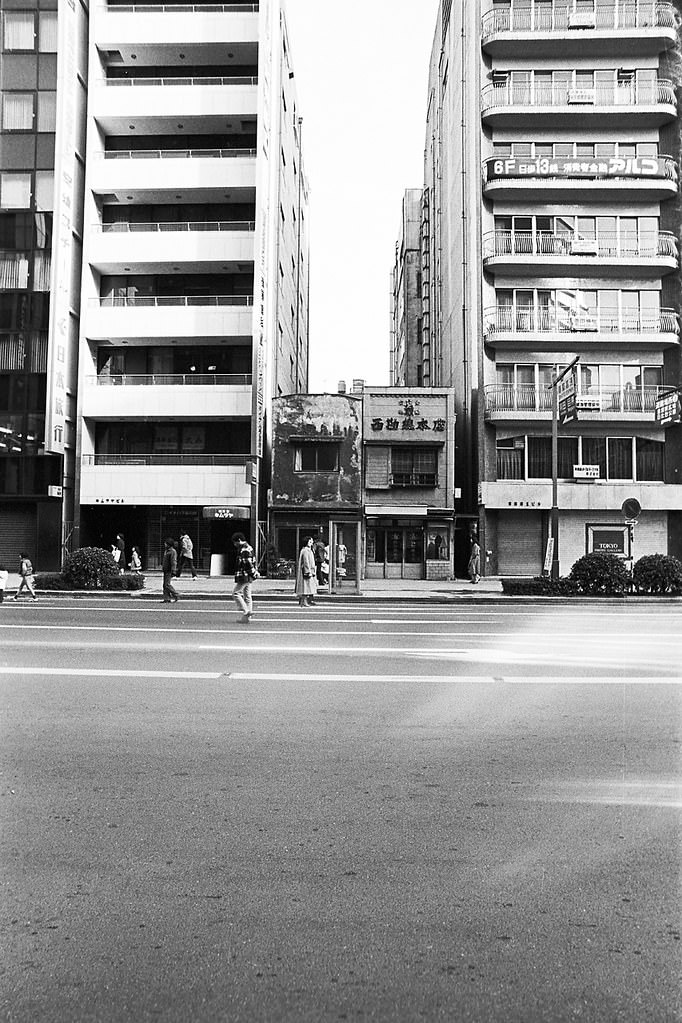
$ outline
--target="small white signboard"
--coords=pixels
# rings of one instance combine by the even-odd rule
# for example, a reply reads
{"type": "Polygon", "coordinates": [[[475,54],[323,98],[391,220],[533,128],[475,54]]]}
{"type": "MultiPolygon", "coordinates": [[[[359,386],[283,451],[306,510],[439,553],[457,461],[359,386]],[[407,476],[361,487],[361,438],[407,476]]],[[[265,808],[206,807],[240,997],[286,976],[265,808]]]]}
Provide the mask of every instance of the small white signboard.
{"type": "Polygon", "coordinates": [[[575,479],[600,479],[600,469],[599,465],[573,465],[573,474],[575,479]]]}

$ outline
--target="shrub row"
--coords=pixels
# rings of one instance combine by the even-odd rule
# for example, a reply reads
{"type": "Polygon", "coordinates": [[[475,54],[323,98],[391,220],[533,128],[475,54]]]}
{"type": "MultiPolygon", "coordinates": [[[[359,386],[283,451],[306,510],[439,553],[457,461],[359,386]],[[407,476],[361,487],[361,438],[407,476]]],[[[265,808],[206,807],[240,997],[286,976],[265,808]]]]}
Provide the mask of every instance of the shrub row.
{"type": "Polygon", "coordinates": [[[68,556],[60,573],[38,573],[35,577],[35,583],[38,589],[56,591],[85,590],[129,591],[142,589],[145,583],[144,576],[137,574],[120,573],[119,568],[110,552],[98,547],[87,547],[76,550],[68,556]]]}
{"type": "Polygon", "coordinates": [[[631,592],[640,594],[673,596],[682,595],[682,563],[674,557],[657,554],[644,556],[635,563],[631,577],[623,560],[614,555],[598,553],[591,553],[575,562],[568,577],[561,578],[555,582],[548,577],[502,579],[503,592],[508,595],[561,596],[581,595],[598,596],[621,596],[631,592]]]}

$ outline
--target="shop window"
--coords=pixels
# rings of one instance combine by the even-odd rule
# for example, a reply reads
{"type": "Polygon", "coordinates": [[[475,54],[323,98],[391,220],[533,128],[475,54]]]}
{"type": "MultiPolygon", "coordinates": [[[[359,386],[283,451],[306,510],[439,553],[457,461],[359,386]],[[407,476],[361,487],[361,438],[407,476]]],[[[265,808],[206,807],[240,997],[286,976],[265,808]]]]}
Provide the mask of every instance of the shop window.
{"type": "Polygon", "coordinates": [[[34,112],[33,93],[18,93],[5,93],[2,98],[2,130],[7,132],[32,130],[33,125],[33,116],[34,112]]]}
{"type": "Polygon", "coordinates": [[[33,51],[35,46],[34,23],[34,11],[8,11],[3,14],[3,46],[5,51],[33,51]]]}
{"type": "Polygon", "coordinates": [[[523,437],[497,439],[497,479],[521,480],[525,478],[525,442],[523,437]]]}
{"type": "Polygon", "coordinates": [[[5,209],[25,209],[31,206],[31,175],[27,173],[1,173],[0,178],[0,205],[5,209]]]}
{"type": "Polygon", "coordinates": [[[664,442],[637,437],[636,442],[636,464],[638,481],[664,481],[664,442]]]}
{"type": "Polygon", "coordinates": [[[437,469],[437,450],[433,448],[426,448],[415,447],[411,448],[391,448],[391,485],[395,487],[434,487],[438,486],[437,469]]]}
{"type": "Polygon", "coordinates": [[[328,442],[308,442],[297,445],[294,452],[294,472],[339,472],[339,461],[340,449],[338,443],[328,442]]]}
{"type": "Polygon", "coordinates": [[[43,53],[57,53],[57,13],[52,11],[41,11],[39,14],[39,51],[43,53]]]}
{"type": "Polygon", "coordinates": [[[607,462],[608,478],[612,480],[633,480],[633,443],[632,438],[607,438],[607,462]]]}

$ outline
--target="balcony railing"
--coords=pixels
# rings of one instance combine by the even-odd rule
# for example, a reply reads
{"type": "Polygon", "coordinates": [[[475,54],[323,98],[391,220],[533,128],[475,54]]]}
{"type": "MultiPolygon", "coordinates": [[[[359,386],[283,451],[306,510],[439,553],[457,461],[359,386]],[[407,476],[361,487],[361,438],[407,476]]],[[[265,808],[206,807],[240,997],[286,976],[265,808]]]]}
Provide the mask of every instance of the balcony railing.
{"type": "Polygon", "coordinates": [[[613,84],[600,83],[597,87],[583,88],[564,83],[550,84],[532,81],[528,83],[495,82],[484,87],[482,91],[482,113],[496,107],[520,107],[529,109],[547,107],[570,107],[579,116],[591,107],[646,107],[660,105],[675,107],[676,102],[674,83],[668,80],[660,79],[656,81],[633,82],[622,85],[614,81],[613,84]]]}
{"type": "Polygon", "coordinates": [[[574,234],[539,231],[520,231],[498,230],[487,234],[483,237],[483,258],[532,255],[537,256],[586,257],[591,256],[602,258],[635,259],[655,259],[659,257],[677,258],[677,242],[672,232],[661,232],[644,235],[639,239],[608,232],[600,232],[596,238],[588,238],[574,234]]]}
{"type": "Polygon", "coordinates": [[[652,157],[599,157],[585,158],[563,157],[493,157],[483,161],[483,184],[503,184],[510,179],[563,181],[570,180],[592,181],[597,180],[611,180],[642,181],[649,185],[652,178],[670,180],[677,184],[679,177],[677,161],[669,156],[652,157]]]}
{"type": "MultiPolygon", "coordinates": [[[[656,399],[671,388],[665,384],[635,388],[612,386],[590,387],[576,396],[577,412],[630,413],[655,414],[656,399]]],[[[551,386],[519,385],[498,384],[485,386],[485,413],[512,412],[552,412],[552,395],[551,386]]]]}
{"type": "Polygon", "coordinates": [[[237,158],[252,158],[256,156],[256,148],[234,149],[178,149],[120,150],[106,151],[95,155],[106,160],[127,159],[135,160],[156,159],[178,159],[237,158]]]}
{"type": "Polygon", "coordinates": [[[125,467],[144,466],[245,466],[248,455],[165,453],[143,453],[139,454],[98,454],[84,455],[82,461],[85,466],[121,466],[125,467]]]}
{"type": "Polygon", "coordinates": [[[657,314],[621,314],[574,312],[556,308],[517,308],[502,306],[486,309],[485,318],[488,333],[539,333],[620,334],[680,334],[678,314],[673,309],[662,309],[657,314]]]}
{"type": "Polygon", "coordinates": [[[86,384],[90,386],[189,386],[193,385],[206,386],[250,386],[252,382],[252,374],[228,374],[206,373],[172,374],[142,374],[92,375],[86,376],[86,384]]]}
{"type": "Polygon", "coordinates": [[[108,87],[131,86],[139,87],[150,86],[221,86],[258,85],[258,76],[232,77],[207,77],[141,77],[100,79],[99,83],[108,87]]]}
{"type": "Polygon", "coordinates": [[[160,4],[104,5],[109,13],[186,13],[190,12],[213,13],[253,13],[259,11],[259,3],[245,4],[231,4],[226,5],[220,4],[204,3],[206,4],[160,4]]]}
{"type": "Polygon", "coordinates": [[[255,231],[255,221],[196,221],[194,222],[149,222],[141,223],[121,222],[92,225],[94,230],[103,233],[125,233],[168,232],[172,233],[183,232],[232,232],[236,231],[249,232],[255,231]]]}
{"type": "Polygon", "coordinates": [[[189,296],[158,296],[136,295],[134,296],[105,296],[92,300],[95,304],[101,307],[142,307],[215,306],[253,306],[253,295],[229,295],[209,296],[205,295],[189,296]]]}
{"type": "Polygon", "coordinates": [[[657,28],[675,28],[674,10],[672,3],[662,1],[638,3],[631,0],[607,6],[600,4],[592,11],[575,11],[569,6],[542,5],[520,8],[512,7],[489,11],[482,16],[482,44],[503,33],[537,33],[595,30],[626,30],[657,28]]]}
{"type": "Polygon", "coordinates": [[[409,472],[407,473],[393,473],[390,477],[390,485],[394,487],[428,487],[433,488],[438,486],[438,481],[437,474],[426,472],[409,472]]]}

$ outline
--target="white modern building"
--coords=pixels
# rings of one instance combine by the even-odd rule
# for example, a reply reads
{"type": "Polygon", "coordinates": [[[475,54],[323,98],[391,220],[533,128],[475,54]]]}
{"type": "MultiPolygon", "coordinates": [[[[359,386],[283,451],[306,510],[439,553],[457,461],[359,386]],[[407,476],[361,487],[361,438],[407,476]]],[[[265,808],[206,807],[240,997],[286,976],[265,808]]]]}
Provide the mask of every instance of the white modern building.
{"type": "Polygon", "coordinates": [[[269,400],[274,396],[308,389],[308,198],[302,158],[302,121],[297,106],[284,14],[279,0],[223,4],[124,4],[111,1],[91,8],[82,313],[79,361],[78,474],[80,544],[109,545],[118,531],[142,549],[145,566],[157,564],[164,536],[189,532],[199,566],[208,567],[210,555],[230,552],[229,536],[237,527],[257,542],[265,508],[269,400]]]}
{"type": "Polygon", "coordinates": [[[575,559],[592,550],[616,550],[626,557],[654,552],[682,555],[682,425],[665,425],[656,418],[657,399],[681,383],[679,320],[680,286],[679,122],[677,100],[680,82],[680,4],[674,0],[473,0],[464,4],[441,2],[430,68],[422,220],[422,381],[433,386],[455,387],[457,479],[463,498],[455,502],[460,542],[458,568],[465,564],[468,535],[480,530],[481,547],[491,551],[488,572],[535,575],[543,568],[552,502],[551,429],[551,381],[578,355],[576,418],[560,428],[558,462],[559,552],[561,573],[567,573],[575,559]],[[642,506],[633,541],[621,507],[632,497],[642,506]]]}

